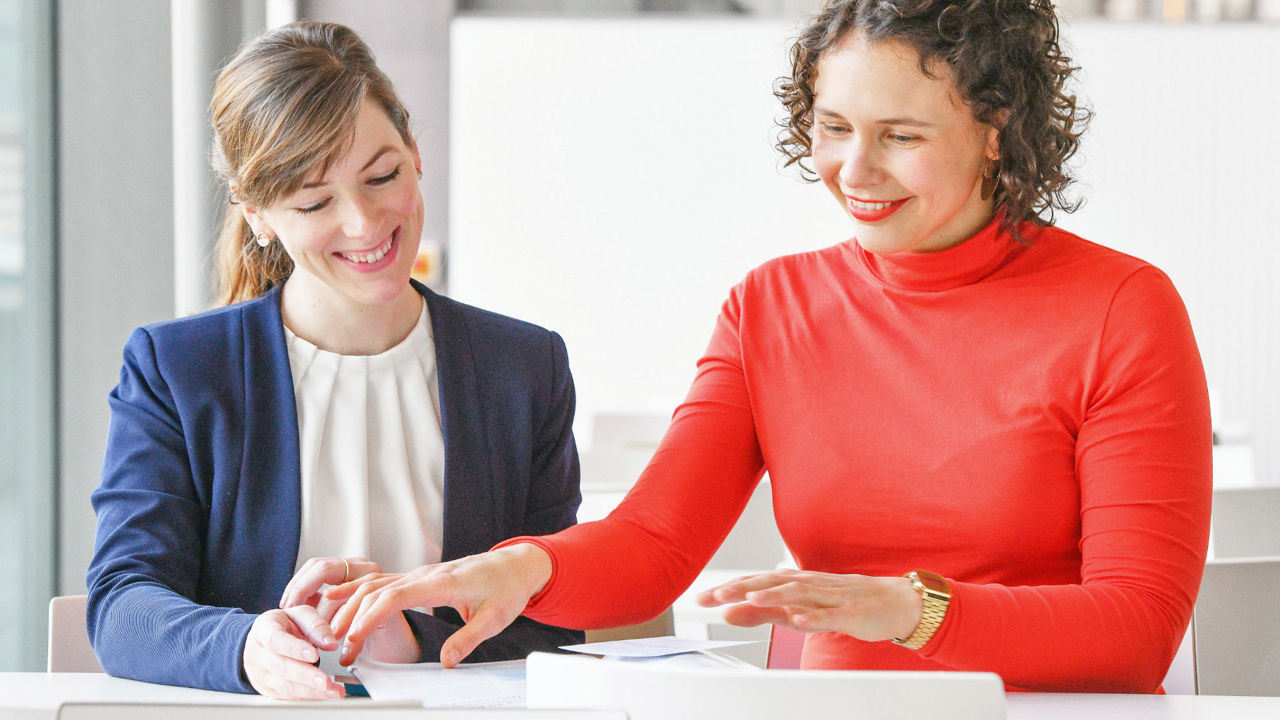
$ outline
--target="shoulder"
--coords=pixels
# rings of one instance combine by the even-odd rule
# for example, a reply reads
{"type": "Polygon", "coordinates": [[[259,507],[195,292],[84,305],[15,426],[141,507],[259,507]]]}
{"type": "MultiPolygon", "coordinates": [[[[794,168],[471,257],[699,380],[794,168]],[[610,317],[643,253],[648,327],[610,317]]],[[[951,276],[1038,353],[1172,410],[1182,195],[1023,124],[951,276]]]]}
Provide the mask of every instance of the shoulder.
{"type": "Polygon", "coordinates": [[[1075,277],[1082,281],[1106,287],[1115,288],[1133,279],[1140,282],[1162,279],[1168,283],[1168,277],[1150,262],[1083,238],[1066,230],[1053,226],[1034,228],[1027,234],[1032,241],[1025,258],[1039,270],[1061,272],[1075,277]]]}
{"type": "Polygon", "coordinates": [[[465,334],[475,350],[489,350],[506,353],[526,348],[545,348],[555,343],[563,344],[556,333],[536,324],[481,308],[446,297],[420,287],[426,301],[438,342],[442,336],[465,334]]]}
{"type": "Polygon", "coordinates": [[[502,379],[526,383],[541,382],[542,377],[568,375],[568,355],[564,342],[558,334],[536,324],[470,305],[435,293],[423,287],[418,288],[427,301],[437,353],[442,362],[465,363],[478,373],[495,381],[502,379]]]}
{"type": "Polygon", "coordinates": [[[278,294],[273,291],[257,298],[185,317],[153,323],[137,328],[128,339],[124,350],[126,365],[154,366],[154,370],[173,382],[186,375],[198,382],[243,369],[246,343],[283,341],[283,331],[280,322],[278,294]]]}
{"type": "Polygon", "coordinates": [[[192,343],[199,347],[225,340],[243,333],[245,326],[279,317],[279,300],[277,291],[271,291],[261,296],[247,301],[216,308],[192,315],[163,321],[142,326],[135,331],[135,337],[142,333],[158,345],[186,344],[190,348],[192,343]]]}
{"type": "Polygon", "coordinates": [[[853,258],[849,241],[819,249],[776,257],[761,264],[748,272],[738,286],[737,291],[746,294],[759,294],[774,297],[807,294],[817,288],[830,287],[827,280],[842,284],[850,269],[853,258]]]}
{"type": "Polygon", "coordinates": [[[1014,271],[1014,277],[1021,277],[1017,286],[1024,290],[1030,289],[1055,301],[1060,309],[1080,313],[1091,312],[1111,325],[1126,317],[1137,323],[1170,312],[1185,316],[1183,302],[1172,281],[1160,268],[1145,260],[1082,238],[1070,232],[1051,226],[1037,229],[1028,250],[1021,259],[1022,269],[1014,271]]]}

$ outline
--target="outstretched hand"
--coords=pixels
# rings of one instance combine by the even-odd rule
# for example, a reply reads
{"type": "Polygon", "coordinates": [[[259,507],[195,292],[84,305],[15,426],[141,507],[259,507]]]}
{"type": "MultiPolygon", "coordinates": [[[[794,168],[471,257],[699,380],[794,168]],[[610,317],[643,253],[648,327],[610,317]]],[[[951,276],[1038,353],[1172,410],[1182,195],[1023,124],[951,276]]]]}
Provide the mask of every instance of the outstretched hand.
{"type": "Polygon", "coordinates": [[[923,601],[906,578],[835,574],[795,570],[780,570],[742,577],[700,593],[696,599],[704,608],[730,604],[723,617],[732,625],[751,626],[767,623],[782,625],[806,632],[840,632],[869,642],[909,637],[920,620],[923,601]]]}
{"type": "Polygon", "coordinates": [[[537,545],[522,543],[440,564],[423,566],[405,574],[371,574],[326,590],[324,600],[342,604],[333,618],[332,626],[336,635],[344,639],[340,662],[347,664],[353,662],[370,636],[407,608],[450,606],[458,611],[466,624],[447,639],[440,649],[441,662],[446,668],[455,666],[485,640],[496,635],[509,625],[523,612],[529,601],[551,579],[551,558],[537,545]]]}

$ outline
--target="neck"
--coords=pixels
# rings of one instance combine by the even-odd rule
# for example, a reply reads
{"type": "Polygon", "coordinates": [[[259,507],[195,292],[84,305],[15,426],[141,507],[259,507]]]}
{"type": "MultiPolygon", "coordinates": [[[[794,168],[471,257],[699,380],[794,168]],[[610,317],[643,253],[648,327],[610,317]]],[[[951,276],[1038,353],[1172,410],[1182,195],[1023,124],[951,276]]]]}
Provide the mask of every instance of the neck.
{"type": "Polygon", "coordinates": [[[282,312],[284,324],[296,335],[324,350],[344,355],[374,355],[382,353],[403,341],[415,326],[421,313],[424,299],[407,281],[403,291],[392,300],[372,305],[355,302],[326,288],[327,292],[308,292],[307,283],[299,277],[288,279],[282,291],[282,312]]]}

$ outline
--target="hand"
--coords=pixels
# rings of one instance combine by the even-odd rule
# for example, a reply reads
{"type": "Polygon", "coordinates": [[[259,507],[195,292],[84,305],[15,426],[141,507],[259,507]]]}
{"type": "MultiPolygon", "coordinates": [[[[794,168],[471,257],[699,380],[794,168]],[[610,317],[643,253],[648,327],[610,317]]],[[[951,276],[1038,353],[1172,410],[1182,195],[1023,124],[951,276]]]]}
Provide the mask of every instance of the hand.
{"type": "Polygon", "coordinates": [[[725,620],[733,625],[748,626],[771,623],[807,632],[840,632],[865,641],[878,641],[909,636],[920,621],[923,601],[906,578],[832,574],[797,570],[780,570],[761,574],[741,577],[699,594],[696,601],[704,607],[732,604],[725,612],[725,620]]]}
{"type": "Polygon", "coordinates": [[[255,620],[248,634],[243,655],[245,674],[253,688],[264,696],[280,699],[337,699],[345,695],[345,689],[330,679],[328,675],[313,664],[319,660],[318,648],[331,650],[339,645],[328,624],[314,608],[304,605],[286,609],[268,610],[255,620]]]}
{"type": "MultiPolygon", "coordinates": [[[[319,589],[326,585],[335,586],[363,576],[382,573],[382,568],[378,563],[362,558],[336,558],[327,557],[308,559],[289,582],[282,595],[281,607],[313,606],[328,626],[342,602],[326,599],[319,589]]],[[[383,662],[406,663],[418,661],[419,651],[416,638],[402,614],[397,614],[369,638],[368,656],[383,662]]]]}
{"type": "Polygon", "coordinates": [[[308,559],[300,568],[286,586],[280,602],[281,609],[302,605],[318,606],[322,598],[319,590],[325,585],[336,586],[370,573],[382,573],[382,568],[378,563],[362,558],[340,558],[325,557],[308,559]]]}
{"type": "Polygon", "coordinates": [[[370,575],[325,591],[326,599],[345,602],[332,620],[334,632],[345,640],[340,662],[349,663],[358,655],[366,639],[401,611],[413,607],[451,606],[457,609],[466,624],[447,639],[439,652],[444,667],[454,667],[483,641],[499,633],[523,612],[529,601],[551,579],[551,558],[537,545],[521,543],[442,564],[422,566],[407,574],[370,575]]]}

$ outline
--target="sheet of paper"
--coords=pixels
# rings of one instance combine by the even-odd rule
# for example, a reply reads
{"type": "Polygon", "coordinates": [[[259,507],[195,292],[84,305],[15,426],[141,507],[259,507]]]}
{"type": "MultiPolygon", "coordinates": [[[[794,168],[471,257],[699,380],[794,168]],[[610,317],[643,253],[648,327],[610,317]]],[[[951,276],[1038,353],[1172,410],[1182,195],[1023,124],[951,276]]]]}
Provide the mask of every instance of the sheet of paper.
{"type": "Polygon", "coordinates": [[[428,708],[505,707],[524,707],[526,694],[525,660],[486,663],[463,664],[447,670],[440,663],[393,664],[361,659],[352,670],[374,700],[418,700],[428,708]]]}
{"type": "Polygon", "coordinates": [[[659,637],[611,641],[562,646],[562,650],[612,657],[635,658],[667,656],[746,644],[759,641],[725,641],[703,640],[666,636],[659,637]]]}

